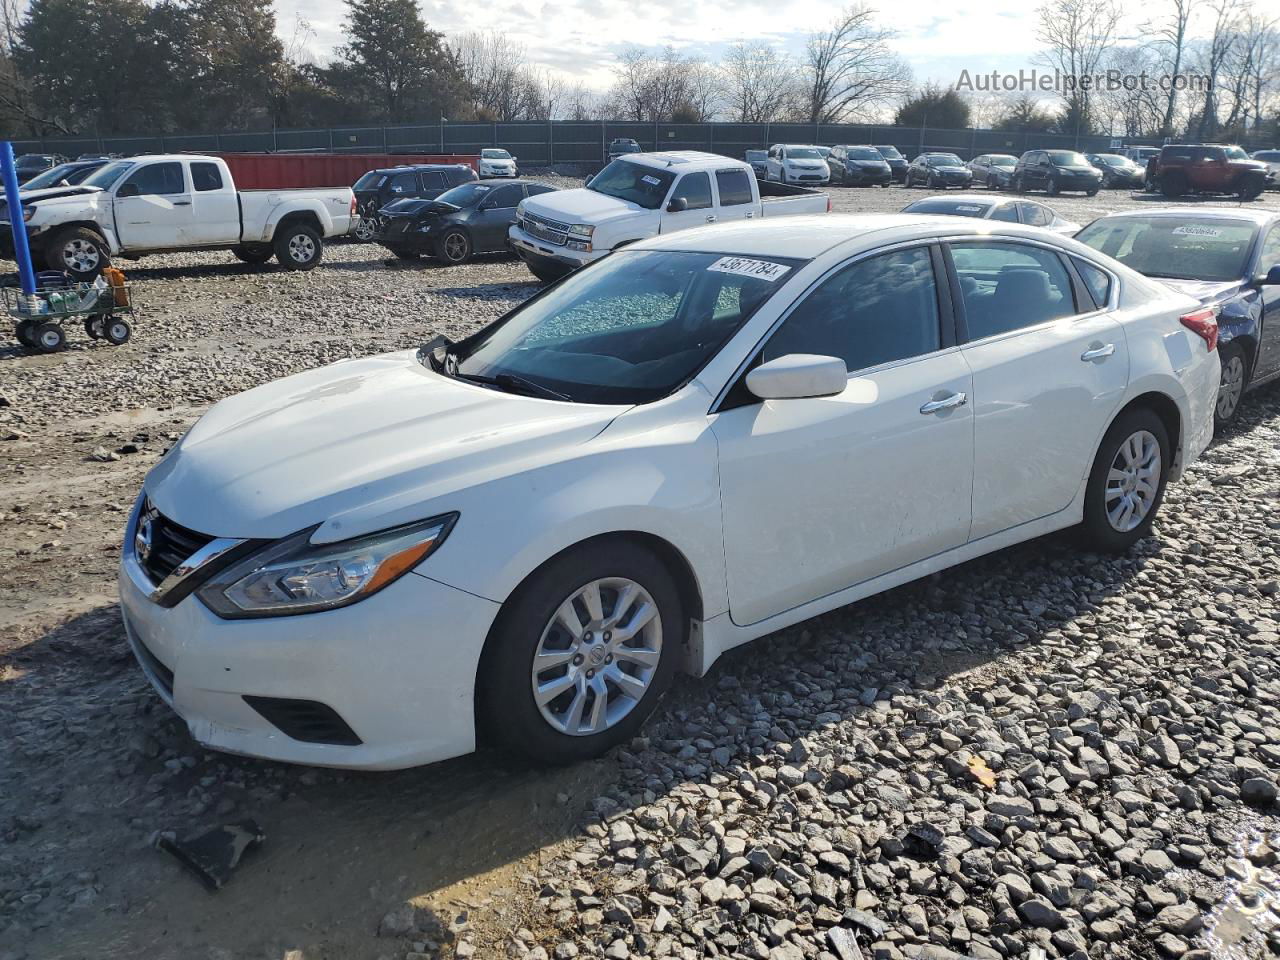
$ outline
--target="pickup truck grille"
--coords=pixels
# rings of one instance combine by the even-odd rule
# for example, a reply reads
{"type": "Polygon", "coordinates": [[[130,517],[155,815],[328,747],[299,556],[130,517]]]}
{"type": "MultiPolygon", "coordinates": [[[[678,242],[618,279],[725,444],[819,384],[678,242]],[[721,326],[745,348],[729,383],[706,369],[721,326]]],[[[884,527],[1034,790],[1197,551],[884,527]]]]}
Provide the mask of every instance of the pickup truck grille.
{"type": "Polygon", "coordinates": [[[531,235],[554,245],[561,246],[566,245],[568,225],[555,221],[527,214],[518,222],[522,229],[531,235]]]}

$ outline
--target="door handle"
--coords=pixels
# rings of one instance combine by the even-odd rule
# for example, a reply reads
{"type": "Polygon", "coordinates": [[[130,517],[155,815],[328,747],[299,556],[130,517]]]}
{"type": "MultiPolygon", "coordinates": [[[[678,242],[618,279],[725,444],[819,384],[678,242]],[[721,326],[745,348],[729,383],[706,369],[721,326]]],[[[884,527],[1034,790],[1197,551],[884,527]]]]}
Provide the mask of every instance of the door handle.
{"type": "Polygon", "coordinates": [[[919,408],[922,415],[931,415],[960,407],[967,403],[967,395],[962,392],[956,392],[945,397],[927,402],[919,408]]]}
{"type": "Polygon", "coordinates": [[[1113,355],[1116,349],[1114,344],[1107,344],[1084,351],[1080,358],[1083,361],[1088,362],[1101,361],[1113,355]]]}
{"type": "Polygon", "coordinates": [[[191,206],[191,201],[174,201],[172,206],[191,206]]]}
{"type": "Polygon", "coordinates": [[[754,213],[752,212],[747,212],[744,217],[748,219],[753,218],[754,213]]]}
{"type": "Polygon", "coordinates": [[[717,218],[713,215],[709,215],[705,218],[707,223],[715,223],[717,218]]]}

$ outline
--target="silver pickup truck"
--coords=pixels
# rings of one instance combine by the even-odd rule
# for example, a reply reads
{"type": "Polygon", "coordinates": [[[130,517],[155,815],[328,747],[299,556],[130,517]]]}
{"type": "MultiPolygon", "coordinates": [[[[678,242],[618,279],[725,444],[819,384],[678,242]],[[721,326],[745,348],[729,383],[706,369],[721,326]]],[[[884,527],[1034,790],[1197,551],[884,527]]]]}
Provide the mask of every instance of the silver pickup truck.
{"type": "Polygon", "coordinates": [[[551,281],[626,244],[658,235],[713,223],[830,212],[829,196],[807,188],[758,181],[749,163],[705,152],[684,151],[632,154],[615,159],[579,189],[556,191],[525,199],[517,208],[516,221],[508,233],[512,246],[538,279],[551,281]]]}
{"type": "MultiPolygon", "coordinates": [[[[70,273],[78,280],[92,279],[115,255],[133,259],[148,254],[188,250],[227,249],[244,262],[261,264],[274,256],[285,269],[308,270],[320,263],[324,239],[345,236],[352,223],[355,196],[349,187],[238,190],[224,160],[211,156],[176,154],[148,156],[112,161],[77,186],[21,192],[22,211],[34,260],[48,268],[70,273]]],[[[0,214],[0,254],[12,257],[7,205],[0,214]]]]}

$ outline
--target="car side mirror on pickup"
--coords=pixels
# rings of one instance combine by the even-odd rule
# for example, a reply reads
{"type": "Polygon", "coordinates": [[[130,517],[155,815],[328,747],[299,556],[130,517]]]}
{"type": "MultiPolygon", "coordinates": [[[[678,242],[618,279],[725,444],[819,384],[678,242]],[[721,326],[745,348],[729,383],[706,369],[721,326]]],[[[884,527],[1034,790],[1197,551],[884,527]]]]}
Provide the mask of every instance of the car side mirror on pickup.
{"type": "Polygon", "coordinates": [[[678,197],[672,199],[668,204],[666,208],[667,212],[677,213],[686,211],[688,208],[688,202],[686,198],[682,197],[678,197]]]}
{"type": "Polygon", "coordinates": [[[806,354],[788,354],[760,365],[747,374],[746,385],[751,394],[762,400],[815,398],[838,395],[844,391],[848,383],[847,369],[844,360],[835,357],[806,354]]]}
{"type": "Polygon", "coordinates": [[[1266,272],[1261,281],[1262,285],[1280,285],[1280,264],[1275,264],[1266,272]]]}
{"type": "Polygon", "coordinates": [[[117,199],[139,196],[141,191],[136,183],[125,183],[119,187],[116,193],[117,199]]]}

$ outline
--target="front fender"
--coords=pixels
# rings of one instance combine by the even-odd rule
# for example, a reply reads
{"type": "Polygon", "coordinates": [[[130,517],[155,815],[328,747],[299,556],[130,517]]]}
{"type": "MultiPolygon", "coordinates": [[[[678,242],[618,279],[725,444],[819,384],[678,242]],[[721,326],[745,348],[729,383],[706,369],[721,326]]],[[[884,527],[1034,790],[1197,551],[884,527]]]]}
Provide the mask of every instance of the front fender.
{"type": "MultiPolygon", "coordinates": [[[[1259,291],[1255,289],[1247,289],[1221,304],[1221,308],[1218,316],[1219,342],[1226,343],[1241,338],[1251,338],[1256,345],[1260,336],[1262,309],[1262,299],[1259,291]]],[[[1246,362],[1252,362],[1252,350],[1247,350],[1246,362]]]]}

